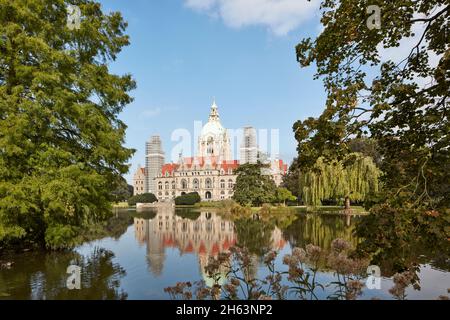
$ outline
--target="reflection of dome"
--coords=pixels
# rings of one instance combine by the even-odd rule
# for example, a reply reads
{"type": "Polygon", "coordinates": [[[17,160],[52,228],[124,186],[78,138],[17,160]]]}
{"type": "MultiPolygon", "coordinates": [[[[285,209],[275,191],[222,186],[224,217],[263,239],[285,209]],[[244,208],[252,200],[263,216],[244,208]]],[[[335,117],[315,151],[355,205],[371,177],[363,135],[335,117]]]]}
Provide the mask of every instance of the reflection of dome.
{"type": "MultiPolygon", "coordinates": [[[[208,276],[207,274],[203,272],[202,275],[204,283],[205,281],[205,286],[211,288],[215,283],[214,279],[209,277],[208,276]]],[[[219,276],[218,283],[221,287],[222,286],[226,283],[227,278],[225,272],[221,272],[219,276]]]]}

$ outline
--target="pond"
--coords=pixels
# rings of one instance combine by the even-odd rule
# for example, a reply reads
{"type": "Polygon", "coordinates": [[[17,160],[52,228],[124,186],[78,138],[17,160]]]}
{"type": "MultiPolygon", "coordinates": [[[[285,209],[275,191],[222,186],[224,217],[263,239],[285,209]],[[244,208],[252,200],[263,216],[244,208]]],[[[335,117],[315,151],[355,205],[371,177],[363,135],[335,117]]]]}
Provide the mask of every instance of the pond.
{"type": "MultiPolygon", "coordinates": [[[[304,247],[309,244],[317,245],[324,251],[330,250],[331,242],[337,238],[345,239],[354,247],[361,241],[354,234],[355,224],[364,217],[337,214],[295,213],[294,217],[278,223],[272,223],[256,219],[231,219],[220,213],[206,210],[164,208],[153,211],[138,212],[128,209],[116,210],[110,237],[86,243],[69,252],[27,252],[8,257],[14,263],[11,267],[0,269],[0,299],[170,299],[164,289],[179,282],[204,280],[207,287],[212,285],[212,280],[204,270],[210,258],[227,251],[234,246],[245,246],[251,254],[253,263],[252,272],[254,277],[263,278],[267,272],[262,257],[271,250],[280,252],[275,261],[275,267],[281,270],[287,269],[282,260],[284,255],[291,253],[292,247],[304,247]],[[71,265],[81,266],[81,289],[69,290],[67,286],[67,268],[71,265]]],[[[410,287],[406,289],[407,299],[435,299],[441,295],[446,295],[450,284],[450,275],[447,268],[434,264],[431,258],[422,257],[418,272],[421,287],[418,291],[410,287]]],[[[364,288],[358,299],[394,299],[388,290],[393,286],[392,272],[381,270],[382,276],[379,289],[364,288]]],[[[333,278],[333,271],[324,267],[317,273],[318,282],[329,283],[333,278]]],[[[317,289],[317,298],[327,299],[329,288],[317,289]]]]}

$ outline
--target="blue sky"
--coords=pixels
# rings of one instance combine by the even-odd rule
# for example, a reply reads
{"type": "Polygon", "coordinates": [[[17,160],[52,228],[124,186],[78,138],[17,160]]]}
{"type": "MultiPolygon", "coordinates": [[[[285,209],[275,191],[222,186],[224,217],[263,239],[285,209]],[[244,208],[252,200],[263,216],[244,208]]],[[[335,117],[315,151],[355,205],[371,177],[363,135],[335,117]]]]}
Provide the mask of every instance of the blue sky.
{"type": "Polygon", "coordinates": [[[108,11],[120,11],[129,24],[127,31],[131,39],[131,45],[125,48],[111,67],[111,71],[118,74],[131,73],[137,82],[137,89],[130,93],[135,99],[119,117],[128,125],[126,145],[138,150],[131,160],[132,167],[126,178],[131,183],[131,177],[138,164],[144,164],[144,143],[152,134],[159,134],[162,138],[166,155],[166,162],[170,162],[171,149],[178,143],[171,140],[171,133],[178,128],[185,128],[193,132],[195,120],[206,122],[213,96],[218,104],[222,124],[227,128],[237,129],[249,124],[258,129],[280,129],[280,157],[290,163],[296,152],[296,144],[291,127],[296,120],[319,115],[323,109],[325,94],[321,80],[313,80],[314,68],[301,69],[295,59],[295,45],[305,36],[315,37],[319,31],[319,10],[305,0],[170,0],[166,1],[146,0],[121,1],[117,0],[102,0],[103,10],[108,11]]]}

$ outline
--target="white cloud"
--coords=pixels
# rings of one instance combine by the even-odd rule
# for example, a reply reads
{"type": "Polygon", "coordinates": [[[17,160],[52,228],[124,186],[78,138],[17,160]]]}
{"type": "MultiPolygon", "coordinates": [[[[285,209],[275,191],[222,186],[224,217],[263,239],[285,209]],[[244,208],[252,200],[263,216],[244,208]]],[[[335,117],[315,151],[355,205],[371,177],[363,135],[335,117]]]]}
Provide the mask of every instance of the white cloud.
{"type": "Polygon", "coordinates": [[[158,107],[158,108],[149,109],[142,112],[142,114],[144,117],[151,118],[155,117],[161,114],[162,109],[158,107]]]}
{"type": "Polygon", "coordinates": [[[282,36],[297,28],[305,21],[314,16],[314,11],[318,9],[320,2],[317,0],[306,1],[308,0],[185,0],[185,5],[189,8],[218,17],[229,27],[238,28],[249,26],[258,25],[266,26],[272,32],[276,35],[282,36]]]}

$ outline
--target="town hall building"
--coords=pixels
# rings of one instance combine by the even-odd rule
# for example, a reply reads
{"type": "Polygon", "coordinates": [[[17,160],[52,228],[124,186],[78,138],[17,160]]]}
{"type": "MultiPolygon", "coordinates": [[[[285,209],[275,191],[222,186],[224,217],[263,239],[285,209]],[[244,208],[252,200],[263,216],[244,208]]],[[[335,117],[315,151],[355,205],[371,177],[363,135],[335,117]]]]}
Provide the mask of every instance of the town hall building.
{"type": "MultiPolygon", "coordinates": [[[[152,145],[146,147],[153,152],[147,154],[146,163],[153,164],[157,167],[139,168],[134,176],[135,194],[150,192],[155,194],[159,201],[169,201],[178,196],[197,191],[203,201],[213,201],[229,199],[233,196],[233,190],[237,176],[235,171],[242,163],[254,163],[261,158],[257,157],[256,131],[250,127],[244,128],[244,137],[241,146],[241,160],[232,159],[232,154],[230,138],[226,129],[222,126],[217,106],[215,102],[211,106],[208,122],[204,125],[198,138],[197,155],[190,157],[185,157],[181,155],[176,163],[161,164],[160,160],[163,153],[159,137],[153,137],[149,140],[152,145]],[[152,157],[155,157],[156,161],[152,161],[152,157]],[[151,176],[151,172],[158,173],[151,176]],[[142,189],[143,185],[148,187],[142,189]]],[[[265,160],[266,164],[270,164],[269,172],[277,185],[281,184],[282,178],[287,172],[287,165],[282,160],[276,159],[271,161],[265,160]]]]}

